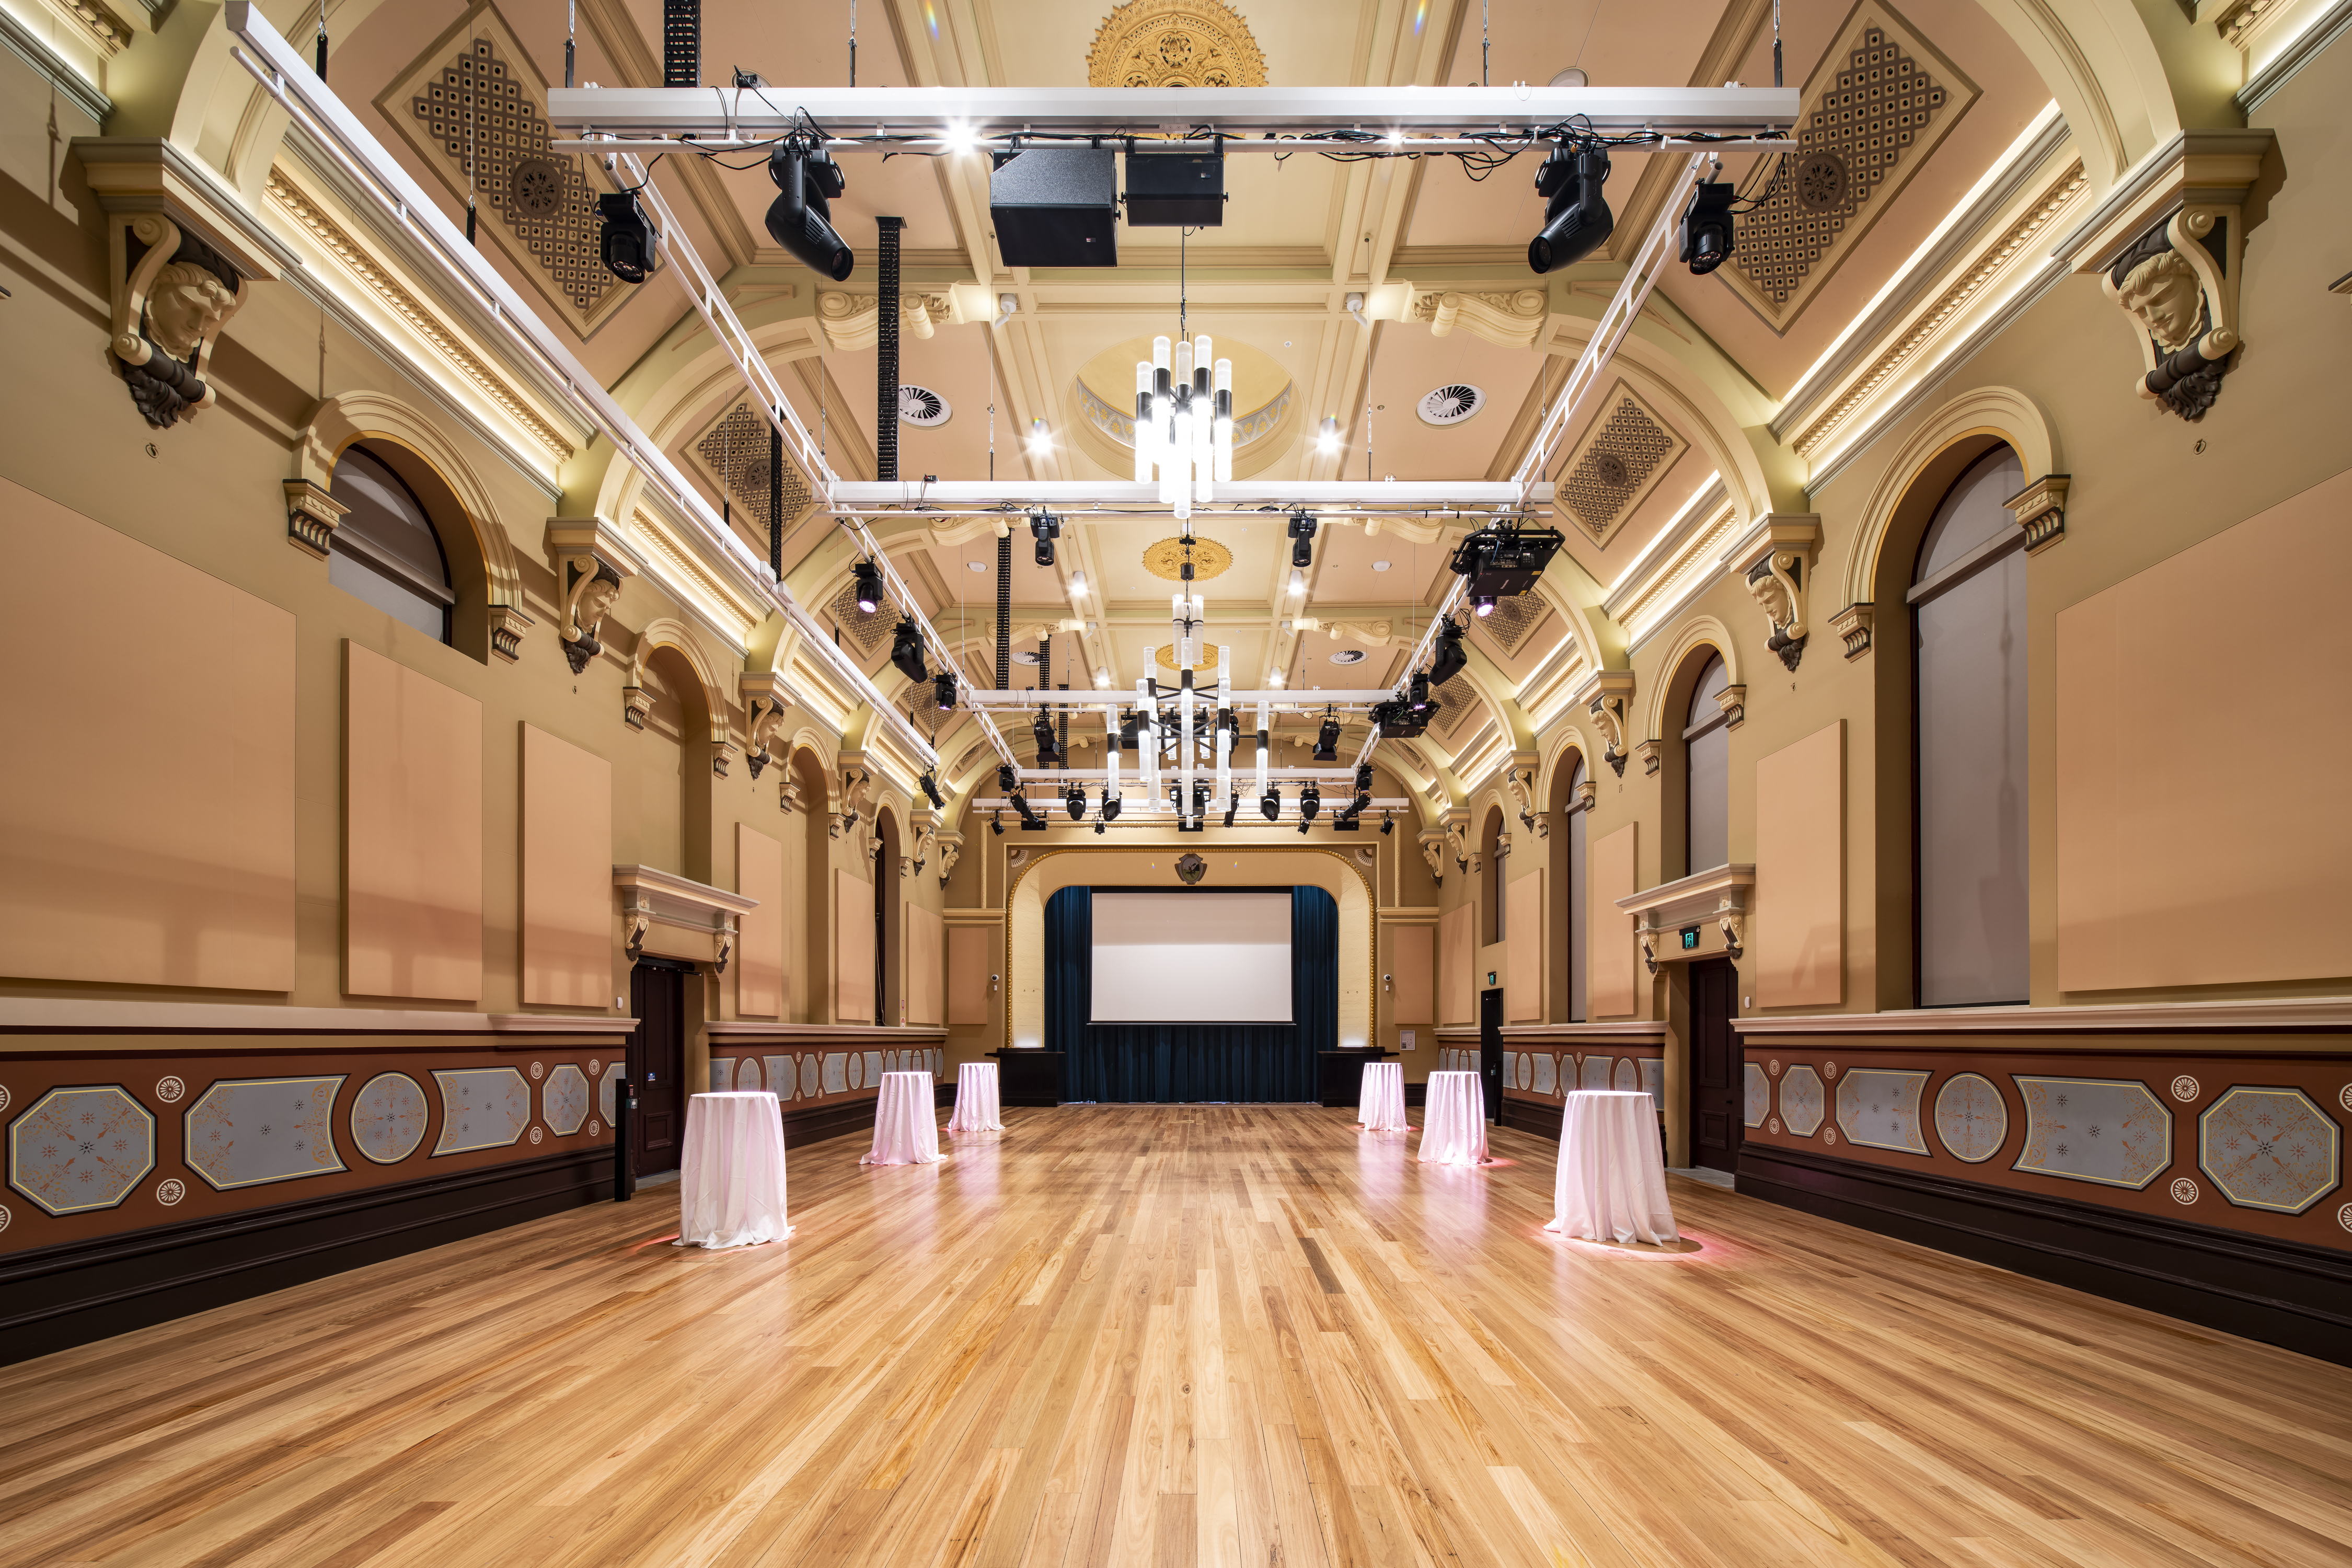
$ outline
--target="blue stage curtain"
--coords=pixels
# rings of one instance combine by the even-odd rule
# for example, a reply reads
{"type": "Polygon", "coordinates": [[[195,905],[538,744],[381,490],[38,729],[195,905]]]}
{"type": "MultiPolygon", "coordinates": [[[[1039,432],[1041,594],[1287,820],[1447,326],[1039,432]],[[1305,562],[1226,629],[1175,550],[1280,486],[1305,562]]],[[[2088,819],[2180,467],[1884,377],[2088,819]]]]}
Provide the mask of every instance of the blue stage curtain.
{"type": "Polygon", "coordinates": [[[1090,1024],[1091,891],[1084,888],[1064,889],[1048,901],[1045,912],[1046,1045],[1066,1052],[1065,1099],[1095,1102],[1313,1101],[1318,1098],[1316,1052],[1337,1048],[1337,907],[1331,895],[1317,887],[1292,889],[1293,1024],[1090,1024]]]}

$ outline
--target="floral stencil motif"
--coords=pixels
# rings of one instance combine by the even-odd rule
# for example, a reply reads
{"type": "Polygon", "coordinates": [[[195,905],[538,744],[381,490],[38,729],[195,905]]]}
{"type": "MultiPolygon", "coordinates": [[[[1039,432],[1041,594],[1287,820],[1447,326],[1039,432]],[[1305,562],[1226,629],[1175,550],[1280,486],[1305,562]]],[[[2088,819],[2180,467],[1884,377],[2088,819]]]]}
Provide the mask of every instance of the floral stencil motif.
{"type": "Polygon", "coordinates": [[[420,1145],[427,1129],[429,1111],[423,1088],[410,1076],[397,1071],[379,1074],[365,1083],[356,1096],[350,1113],[350,1126],[354,1144],[364,1157],[378,1164],[394,1164],[407,1157],[420,1145]]]}
{"type": "Polygon", "coordinates": [[[1745,1064],[1745,1089],[1744,1124],[1750,1129],[1762,1125],[1769,1114],[1770,1106],[1770,1081],[1759,1064],[1748,1062],[1745,1064]]]}
{"type": "Polygon", "coordinates": [[[586,1119],[590,1096],[587,1079],[577,1066],[565,1062],[553,1068],[542,1090],[542,1118],[550,1129],[560,1137],[576,1134],[586,1119]]]}
{"type": "Polygon", "coordinates": [[[347,1075],[216,1080],[184,1112],[186,1163],[218,1191],[331,1173],[346,1169],[333,1143],[331,1115],[337,1094],[347,1075]]]}
{"type": "Polygon", "coordinates": [[[2231,1205],[2289,1214],[2302,1214],[2339,1185],[2341,1133],[2336,1124],[2299,1089],[2232,1086],[2200,1118],[2199,1164],[2231,1205]]]}
{"type": "Polygon", "coordinates": [[[35,1102],[9,1129],[9,1184],[49,1215],[59,1215],[116,1207],[137,1185],[154,1165],[154,1124],[152,1117],[121,1086],[102,1086],[52,1089],[35,1102]]]}
{"type": "Polygon", "coordinates": [[[1826,1113],[1827,1095],[1820,1074],[1809,1065],[1800,1064],[1790,1067],[1781,1081],[1780,1090],[1780,1113],[1789,1131],[1800,1137],[1811,1137],[1819,1130],[1826,1113]]]}
{"type": "Polygon", "coordinates": [[[2067,1179],[2141,1190],[2171,1164],[2171,1113],[2143,1081],[2012,1076],[2023,1097],[2027,1123],[2025,1144],[2012,1169],[2067,1179]]]}
{"type": "Polygon", "coordinates": [[[530,1120],[531,1092],[520,1071],[513,1068],[438,1070],[434,1072],[443,1102],[443,1127],[434,1152],[436,1156],[511,1145],[520,1139],[530,1120]]]}
{"type": "Polygon", "coordinates": [[[1997,1152],[2006,1136],[2009,1118],[2006,1104],[1996,1087],[1980,1074],[1962,1073],[1948,1079],[1939,1090],[1935,1102],[1935,1122],[1938,1139],[1953,1156],[1966,1163],[1982,1163],[1997,1152]]]}
{"type": "Polygon", "coordinates": [[[1857,1068],[1850,1070],[1837,1087],[1837,1116],[1840,1129],[1851,1143],[1922,1155],[1930,1154],[1921,1126],[1920,1101],[1929,1074],[1923,1070],[1857,1068]]]}

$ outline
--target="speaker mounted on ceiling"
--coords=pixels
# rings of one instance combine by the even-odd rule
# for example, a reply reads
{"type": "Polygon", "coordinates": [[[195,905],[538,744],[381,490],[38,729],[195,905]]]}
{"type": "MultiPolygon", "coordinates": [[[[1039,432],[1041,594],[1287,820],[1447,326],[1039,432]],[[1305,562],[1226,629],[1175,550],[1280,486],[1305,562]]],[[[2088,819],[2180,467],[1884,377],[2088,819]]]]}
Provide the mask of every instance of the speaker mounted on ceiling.
{"type": "Polygon", "coordinates": [[[997,154],[991,178],[991,216],[1003,261],[1008,266],[1041,268],[1108,268],[1117,266],[1116,227],[1118,216],[1116,154],[1106,148],[1034,147],[997,154]]]}
{"type": "Polygon", "coordinates": [[[1221,227],[1225,201],[1223,153],[1130,152],[1126,158],[1126,216],[1130,226],[1221,227]]]}

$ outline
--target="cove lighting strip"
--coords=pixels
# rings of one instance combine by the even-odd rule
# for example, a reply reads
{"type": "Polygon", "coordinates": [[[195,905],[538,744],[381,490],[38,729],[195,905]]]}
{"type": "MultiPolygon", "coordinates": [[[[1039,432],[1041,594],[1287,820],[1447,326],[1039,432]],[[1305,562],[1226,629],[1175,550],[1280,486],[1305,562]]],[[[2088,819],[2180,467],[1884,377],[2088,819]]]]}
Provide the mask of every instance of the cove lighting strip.
{"type": "Polygon", "coordinates": [[[805,634],[800,643],[868,702],[920,763],[936,769],[938,754],[856,664],[834,647],[825,629],[731,531],[690,483],[459,231],[272,26],[251,0],[231,0],[223,11],[226,28],[244,45],[230,53],[300,128],[438,264],[446,279],[492,319],[510,343],[533,361],[585,421],[604,436],[688,523],[706,548],[734,562],[764,599],[805,634]]]}
{"type": "MultiPolygon", "coordinates": [[[[1040,507],[1066,517],[1092,505],[1131,509],[1105,519],[1163,522],[1173,513],[1161,500],[1158,483],[1118,480],[836,481],[830,486],[829,510],[843,515],[898,510],[939,513],[982,513],[1040,507]]],[[[1218,481],[1214,505],[1194,508],[1195,517],[1229,510],[1262,517],[1260,507],[1308,508],[1326,512],[1426,513],[1463,509],[1515,513],[1542,508],[1555,499],[1550,481],[1411,480],[1218,481]]]]}

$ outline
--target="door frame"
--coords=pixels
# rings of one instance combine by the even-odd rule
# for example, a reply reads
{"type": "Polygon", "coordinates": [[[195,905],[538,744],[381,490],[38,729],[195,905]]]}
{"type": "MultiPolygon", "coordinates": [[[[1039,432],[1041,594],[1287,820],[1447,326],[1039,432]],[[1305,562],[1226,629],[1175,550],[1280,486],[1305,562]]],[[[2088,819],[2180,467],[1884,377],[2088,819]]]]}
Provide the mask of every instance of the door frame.
{"type": "Polygon", "coordinates": [[[1704,1112],[1703,1088],[1699,1078],[1701,1015],[1700,990],[1695,981],[1702,967],[1719,964],[1726,978],[1724,1018],[1727,1049],[1727,1114],[1729,1168],[1707,1167],[1736,1174],[1746,1130],[1744,1121],[1744,1055],[1736,1025],[1739,1013],[1740,972],[1736,962],[1727,954],[1715,954],[1681,963],[1683,1011],[1684,1100],[1685,1168],[1702,1168],[1699,1119],[1704,1112]]]}
{"type": "MultiPolygon", "coordinates": [[[[638,982],[640,970],[677,974],[677,1055],[671,1067],[677,1098],[676,1139],[682,1153],[684,1124],[693,1089],[688,1068],[688,981],[699,973],[698,965],[690,962],[654,955],[640,955],[632,963],[630,1002],[636,1026],[630,1034],[625,1050],[627,1079],[632,1090],[642,1090],[647,1068],[643,989],[638,982]]],[[[629,1158],[632,1180],[644,1173],[638,1148],[644,1138],[645,1122],[642,1112],[631,1116],[629,1158]]]]}
{"type": "Polygon", "coordinates": [[[1498,1124],[1501,1111],[1503,1045],[1500,1032],[1504,1013],[1504,990],[1497,986],[1480,991],[1480,1075],[1486,1121],[1498,1124]]]}

